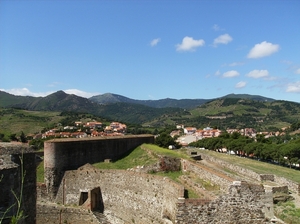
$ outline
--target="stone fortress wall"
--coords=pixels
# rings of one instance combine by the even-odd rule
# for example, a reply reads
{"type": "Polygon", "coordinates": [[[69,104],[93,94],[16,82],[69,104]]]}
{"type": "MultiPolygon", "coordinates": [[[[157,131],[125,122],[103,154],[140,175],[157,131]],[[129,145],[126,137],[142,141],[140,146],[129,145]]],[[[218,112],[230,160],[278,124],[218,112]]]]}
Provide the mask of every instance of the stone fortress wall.
{"type": "MultiPolygon", "coordinates": [[[[76,140],[50,141],[45,143],[45,185],[40,185],[38,193],[39,201],[50,199],[57,207],[60,212],[48,214],[50,210],[55,211],[54,207],[41,203],[38,207],[38,214],[37,219],[38,223],[49,222],[56,223],[63,219],[67,222],[73,218],[69,214],[75,214],[78,210],[78,219],[83,218],[85,223],[94,223],[93,218],[97,212],[104,213],[105,219],[101,223],[205,223],[209,222],[216,223],[240,223],[240,219],[247,223],[269,223],[273,216],[273,210],[272,191],[266,192],[262,185],[250,184],[243,181],[236,181],[231,177],[204,168],[195,161],[181,159],[181,167],[184,172],[193,172],[199,177],[220,185],[223,195],[213,199],[184,199],[185,190],[182,185],[166,178],[154,175],[131,171],[117,170],[101,170],[85,163],[93,163],[110,159],[117,159],[142,143],[153,143],[153,136],[128,136],[130,137],[89,140],[76,140]],[[90,211],[92,221],[88,222],[87,216],[79,208],[90,211]],[[73,209],[71,213],[67,208],[73,209]]],[[[268,176],[264,178],[273,178],[268,176]]]]}
{"type": "Polygon", "coordinates": [[[94,204],[104,205],[99,208],[105,214],[110,214],[119,220],[121,220],[125,223],[160,223],[163,219],[175,221],[176,213],[176,204],[179,198],[184,197],[184,188],[183,186],[163,177],[129,171],[117,170],[100,170],[90,166],[86,165],[75,171],[67,171],[64,176],[64,185],[60,187],[56,199],[57,203],[69,205],[77,205],[80,200],[80,195],[84,192],[88,192],[100,187],[100,195],[98,195],[99,202],[90,202],[94,204]]]}
{"type": "Polygon", "coordinates": [[[279,185],[286,186],[288,187],[288,189],[299,194],[300,196],[300,184],[292,181],[285,178],[281,177],[271,174],[260,174],[248,169],[244,168],[241,167],[234,164],[231,164],[225,161],[216,158],[205,154],[201,154],[202,158],[203,159],[209,162],[212,162],[218,164],[235,172],[240,174],[245,177],[249,177],[259,182],[270,181],[271,181],[279,185]]]}
{"type": "MultiPolygon", "coordinates": [[[[184,198],[185,189],[182,185],[167,178],[133,171],[115,170],[103,170],[97,169],[86,163],[92,163],[110,159],[114,160],[128,153],[133,149],[143,143],[153,143],[154,137],[149,135],[129,136],[121,138],[105,138],[81,140],[75,139],[53,140],[45,143],[45,184],[39,184],[35,187],[35,172],[34,154],[28,154],[29,158],[24,160],[26,169],[31,170],[28,181],[25,185],[24,208],[26,212],[31,212],[30,216],[32,220],[25,223],[47,223],[100,223],[105,224],[112,223],[116,224],[121,223],[175,223],[179,224],[188,223],[270,223],[273,216],[272,191],[266,191],[261,184],[250,184],[244,181],[236,181],[231,177],[214,173],[213,170],[205,169],[195,161],[185,160],[181,161],[183,172],[193,172],[200,178],[207,179],[220,185],[224,193],[219,197],[212,199],[188,199],[184,198]],[[37,207],[35,205],[36,196],[38,196],[37,207]]],[[[8,170],[9,166],[0,169],[1,173],[12,175],[19,175],[20,171],[13,170],[20,165],[12,165],[12,170],[8,170]]],[[[5,179],[3,183],[13,183],[12,179],[5,179]]],[[[272,179],[271,175],[263,175],[264,179],[272,179]]],[[[9,190],[14,185],[4,188],[9,190]]],[[[1,191],[1,196],[6,193],[1,191]]]]}
{"type": "Polygon", "coordinates": [[[262,185],[250,184],[246,182],[236,181],[230,185],[227,193],[214,200],[210,201],[195,199],[186,199],[179,203],[177,209],[177,215],[176,219],[178,224],[193,223],[209,223],[220,224],[243,223],[273,223],[270,221],[273,217],[273,206],[272,195],[270,192],[266,193],[262,185]]]}
{"type": "MultiPolygon", "coordinates": [[[[66,171],[59,189],[57,195],[55,203],[61,205],[60,212],[55,213],[53,207],[39,207],[38,214],[38,223],[49,222],[57,224],[59,219],[70,221],[77,214],[75,208],[87,208],[90,212],[92,221],[93,210],[97,210],[103,213],[107,218],[107,223],[176,223],[180,224],[189,223],[242,223],[271,223],[270,221],[273,217],[273,207],[272,192],[266,193],[262,185],[252,184],[241,181],[236,181],[228,185],[228,191],[219,197],[213,200],[197,199],[184,199],[184,187],[180,184],[166,178],[159,176],[130,171],[118,170],[100,170],[88,164],[79,168],[78,170],[66,171]],[[84,194],[88,195],[84,201],[81,201],[84,194]],[[69,205],[72,211],[68,210],[69,205]]],[[[88,222],[89,219],[83,214],[82,210],[78,210],[78,220],[83,219],[87,223],[91,223],[95,221],[88,222]]]]}
{"type": "Polygon", "coordinates": [[[45,182],[48,196],[54,200],[58,189],[60,185],[65,171],[68,170],[74,170],[87,163],[93,163],[102,162],[106,160],[115,160],[125,155],[138,146],[144,143],[153,143],[154,139],[153,135],[140,135],[136,136],[133,135],[114,137],[101,137],[77,139],[55,139],[44,142],[44,170],[45,182]]]}
{"type": "MultiPolygon", "coordinates": [[[[23,211],[23,216],[26,218],[19,222],[20,224],[25,223],[35,223],[36,219],[36,160],[35,154],[27,145],[19,144],[18,145],[9,143],[0,143],[0,218],[5,217],[16,215],[18,208],[16,199],[13,193],[14,192],[18,199],[22,201],[22,204],[19,211],[23,211]],[[21,188],[23,188],[22,197],[20,196],[21,188]],[[24,177],[24,183],[21,182],[24,177]],[[4,211],[6,214],[4,215],[4,211]]],[[[2,224],[10,223],[10,219],[9,218],[2,220],[2,224]]]]}

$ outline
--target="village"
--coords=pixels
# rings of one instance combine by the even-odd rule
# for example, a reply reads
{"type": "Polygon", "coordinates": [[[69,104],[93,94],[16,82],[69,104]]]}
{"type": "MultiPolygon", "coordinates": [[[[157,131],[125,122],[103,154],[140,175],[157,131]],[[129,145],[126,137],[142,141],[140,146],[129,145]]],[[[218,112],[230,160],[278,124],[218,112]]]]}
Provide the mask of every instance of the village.
{"type": "MultiPolygon", "coordinates": [[[[207,127],[203,129],[198,129],[195,127],[184,127],[184,125],[177,125],[176,128],[178,129],[170,133],[171,137],[179,136],[176,141],[182,146],[186,146],[193,142],[206,138],[212,138],[220,136],[224,131],[223,131],[209,127],[207,127]]],[[[257,134],[264,135],[265,138],[267,138],[275,136],[281,136],[287,134],[283,131],[287,128],[282,128],[281,131],[273,132],[257,132],[255,129],[251,128],[245,128],[241,129],[226,129],[226,132],[230,134],[236,132],[244,136],[247,136],[251,138],[255,138],[257,134]]]]}
{"type": "Polygon", "coordinates": [[[88,137],[109,136],[121,136],[125,134],[127,130],[127,126],[125,124],[117,122],[112,122],[108,125],[103,128],[103,123],[97,121],[93,121],[87,122],[84,123],[80,121],[76,121],[73,126],[65,126],[61,128],[54,128],[47,131],[41,134],[37,134],[31,137],[34,139],[60,138],[84,138],[88,137]],[[63,131],[60,130],[63,129],[63,131]]]}
{"type": "MultiPolygon", "coordinates": [[[[106,126],[101,122],[97,121],[81,122],[83,121],[76,121],[73,126],[66,126],[59,128],[54,128],[47,131],[43,133],[34,135],[30,138],[35,139],[62,138],[82,138],[104,136],[122,136],[127,134],[127,125],[119,122],[112,122],[106,126]]],[[[176,125],[176,129],[170,133],[171,138],[176,138],[176,142],[182,146],[187,146],[191,143],[202,139],[209,138],[219,137],[224,132],[231,134],[236,132],[244,136],[248,136],[250,138],[256,138],[256,135],[262,135],[266,138],[277,136],[282,136],[287,133],[284,132],[286,128],[282,128],[281,131],[271,132],[258,132],[253,128],[231,129],[227,129],[224,131],[214,128],[208,127],[201,129],[194,127],[186,127],[182,124],[176,125]]]]}

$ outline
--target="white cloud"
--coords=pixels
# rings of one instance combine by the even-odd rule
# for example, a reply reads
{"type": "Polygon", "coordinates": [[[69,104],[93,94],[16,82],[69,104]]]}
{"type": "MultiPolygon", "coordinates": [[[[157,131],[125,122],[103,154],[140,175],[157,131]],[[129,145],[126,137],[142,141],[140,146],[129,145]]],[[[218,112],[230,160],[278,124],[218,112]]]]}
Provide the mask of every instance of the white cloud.
{"type": "Polygon", "coordinates": [[[157,39],[153,39],[150,43],[151,46],[155,46],[162,40],[159,38],[155,38],[157,39]]]}
{"type": "Polygon", "coordinates": [[[294,62],[287,60],[283,60],[280,62],[288,65],[290,65],[294,62]]]}
{"type": "Polygon", "coordinates": [[[246,86],[246,82],[242,81],[240,82],[238,82],[235,86],[235,88],[242,88],[246,86]]]}
{"type": "Polygon", "coordinates": [[[152,95],[148,95],[148,98],[151,100],[155,100],[155,97],[152,95]]]}
{"type": "MultiPolygon", "coordinates": [[[[29,89],[25,88],[14,88],[12,89],[0,89],[0,90],[14,95],[21,96],[27,96],[40,97],[44,97],[53,93],[57,91],[38,92],[31,92],[29,89]]],[[[75,95],[87,98],[97,95],[101,94],[99,93],[90,93],[75,89],[71,89],[67,90],[62,90],[68,94],[75,94],[75,95]]]]}
{"type": "Polygon", "coordinates": [[[83,97],[87,98],[97,95],[101,94],[97,92],[92,93],[83,91],[76,89],[66,89],[68,90],[63,90],[64,92],[68,94],[72,94],[83,97]]]}
{"type": "Polygon", "coordinates": [[[215,73],[216,76],[219,76],[220,75],[220,71],[218,69],[215,73]]]}
{"type": "Polygon", "coordinates": [[[277,52],[279,49],[279,45],[270,43],[265,41],[264,41],[259,44],[257,44],[252,48],[247,56],[249,58],[256,58],[265,57],[277,52]]]}
{"type": "Polygon", "coordinates": [[[296,74],[300,74],[300,68],[295,71],[296,74]]]}
{"type": "Polygon", "coordinates": [[[196,48],[199,47],[203,46],[205,43],[206,42],[202,39],[196,40],[191,37],[185,36],[187,37],[184,37],[181,44],[177,44],[176,46],[176,50],[179,51],[195,51],[196,48]]]}
{"type": "Polygon", "coordinates": [[[49,84],[48,83],[48,87],[53,87],[57,86],[61,84],[60,82],[53,82],[49,84]]]}
{"type": "Polygon", "coordinates": [[[254,70],[245,75],[248,77],[255,78],[255,79],[259,78],[263,78],[263,77],[265,78],[269,76],[269,72],[266,70],[254,70]]]}
{"type": "Polygon", "coordinates": [[[216,46],[219,44],[227,44],[233,40],[233,38],[228,34],[223,34],[225,35],[220,35],[220,36],[214,39],[214,41],[213,45],[216,46]]]}
{"type": "Polygon", "coordinates": [[[300,81],[293,83],[289,83],[287,86],[286,92],[289,92],[300,93],[300,81]]]}
{"type": "Polygon", "coordinates": [[[224,73],[223,72],[223,77],[226,78],[230,78],[234,77],[239,76],[239,72],[235,71],[236,70],[230,70],[232,71],[228,71],[224,73]]]}
{"type": "Polygon", "coordinates": [[[278,77],[270,76],[268,76],[264,78],[264,80],[271,81],[278,80],[278,77]]]}
{"type": "Polygon", "coordinates": [[[230,66],[231,66],[231,67],[244,65],[244,63],[242,62],[234,62],[227,65],[230,66]]]}
{"type": "Polygon", "coordinates": [[[17,96],[32,96],[37,97],[42,96],[46,96],[54,92],[54,91],[43,92],[39,92],[35,93],[36,92],[31,92],[29,89],[25,88],[15,88],[11,89],[2,89],[0,90],[17,96]]]}
{"type": "Polygon", "coordinates": [[[221,29],[217,24],[214,24],[212,28],[213,30],[218,31],[221,29]]]}

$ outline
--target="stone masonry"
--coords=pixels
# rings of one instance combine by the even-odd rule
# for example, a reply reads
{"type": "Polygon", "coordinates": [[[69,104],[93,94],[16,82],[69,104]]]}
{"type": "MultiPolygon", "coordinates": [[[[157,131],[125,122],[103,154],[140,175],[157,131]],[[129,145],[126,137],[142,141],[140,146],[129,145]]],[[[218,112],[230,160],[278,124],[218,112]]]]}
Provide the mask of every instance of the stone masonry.
{"type": "Polygon", "coordinates": [[[21,204],[20,211],[23,211],[23,216],[26,219],[22,219],[19,223],[35,223],[36,217],[36,166],[35,153],[26,145],[21,144],[5,143],[0,143],[0,214],[0,221],[3,216],[4,219],[1,224],[10,223],[10,218],[4,218],[9,217],[16,215],[18,208],[16,199],[13,193],[13,191],[20,201],[21,199],[21,204]],[[21,198],[21,188],[23,188],[23,193],[21,198]],[[22,175],[24,179],[24,183],[22,183],[22,175]]]}
{"type": "MultiPolygon", "coordinates": [[[[181,167],[182,171],[192,172],[196,175],[220,186],[223,193],[221,196],[204,199],[190,199],[184,198],[185,191],[184,186],[165,177],[127,170],[100,170],[87,163],[93,163],[108,160],[113,161],[121,157],[143,143],[153,142],[153,136],[145,135],[141,136],[130,136],[119,138],[73,139],[53,140],[45,143],[45,183],[38,184],[38,206],[37,223],[110,223],[117,224],[138,223],[142,224],[153,223],[160,223],[165,224],[176,223],[180,224],[187,223],[246,223],[274,223],[270,221],[273,217],[273,204],[272,191],[266,191],[262,184],[251,184],[244,181],[235,181],[233,177],[224,175],[213,170],[196,161],[183,159],[180,161],[164,157],[160,158],[159,167],[177,170],[181,167]]],[[[273,178],[271,175],[257,176],[257,178],[269,180],[273,178]]]]}
{"type": "Polygon", "coordinates": [[[177,218],[177,224],[196,223],[232,224],[230,223],[241,224],[248,224],[253,223],[257,224],[270,223],[270,219],[273,214],[272,196],[266,194],[262,185],[255,185],[244,182],[236,181],[229,188],[229,192],[212,201],[208,201],[196,199],[189,199],[183,200],[178,203],[177,218]],[[267,216],[271,216],[269,220],[267,216]]]}
{"type": "Polygon", "coordinates": [[[44,173],[47,192],[50,199],[54,199],[61,182],[63,175],[66,170],[73,170],[87,163],[94,163],[101,162],[108,159],[113,161],[121,157],[143,143],[153,143],[154,139],[153,135],[127,135],[129,136],[111,137],[101,137],[77,139],[55,139],[44,142],[44,173]]]}

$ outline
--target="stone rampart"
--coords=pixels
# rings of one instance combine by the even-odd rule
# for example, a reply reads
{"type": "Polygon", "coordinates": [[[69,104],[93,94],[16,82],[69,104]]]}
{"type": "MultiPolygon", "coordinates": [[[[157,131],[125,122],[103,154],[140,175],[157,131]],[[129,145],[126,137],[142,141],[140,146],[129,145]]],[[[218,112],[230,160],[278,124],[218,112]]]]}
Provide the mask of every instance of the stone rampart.
{"type": "Polygon", "coordinates": [[[95,217],[91,211],[78,207],[69,207],[56,204],[45,204],[39,203],[37,206],[37,218],[36,222],[39,223],[64,224],[62,223],[83,224],[110,224],[110,222],[106,221],[105,216],[101,222],[95,217]]]}
{"type": "Polygon", "coordinates": [[[270,181],[274,182],[274,175],[272,174],[260,174],[260,180],[263,181],[270,181]]]}
{"type": "Polygon", "coordinates": [[[274,175],[274,182],[278,183],[276,184],[284,185],[288,186],[288,189],[298,193],[299,196],[300,194],[300,184],[289,180],[285,178],[274,175]]]}
{"type": "Polygon", "coordinates": [[[222,166],[230,169],[244,176],[249,177],[258,181],[262,181],[261,180],[260,174],[259,174],[255,172],[241,167],[227,162],[226,161],[215,158],[215,157],[204,154],[201,154],[201,155],[204,160],[212,162],[218,164],[222,166]]]}
{"type": "Polygon", "coordinates": [[[242,223],[257,223],[255,224],[271,223],[271,218],[273,218],[273,205],[272,196],[266,194],[262,185],[254,185],[238,181],[231,185],[230,185],[228,193],[221,196],[215,200],[211,201],[207,200],[191,199],[182,200],[177,203],[177,224],[194,223],[210,223],[219,224],[242,223]]]}
{"type": "Polygon", "coordinates": [[[264,181],[271,181],[273,180],[276,184],[288,186],[289,190],[293,191],[299,194],[300,194],[300,184],[292,181],[285,178],[281,177],[271,174],[259,174],[253,171],[227,162],[205,154],[201,154],[202,158],[208,161],[215,163],[232,170],[235,172],[247,177],[251,178],[259,182],[264,181]]]}
{"type": "MultiPolygon", "coordinates": [[[[4,217],[10,216],[16,216],[18,208],[17,203],[15,196],[21,201],[20,211],[23,211],[23,217],[26,217],[17,223],[35,223],[36,217],[36,166],[35,153],[26,145],[21,144],[5,143],[0,143],[0,214],[1,219],[3,216],[3,212],[7,212],[4,217]],[[21,188],[22,190],[22,198],[21,195],[21,188]]],[[[10,223],[9,219],[4,219],[2,223],[10,223]]]]}
{"type": "Polygon", "coordinates": [[[80,195],[84,194],[92,189],[100,187],[101,195],[98,195],[99,198],[93,200],[102,200],[104,214],[112,214],[122,220],[126,223],[163,223],[163,220],[170,220],[174,222],[176,217],[176,204],[179,198],[184,197],[184,187],[166,178],[158,176],[127,171],[119,170],[100,170],[88,165],[73,171],[66,171],[57,194],[56,202],[65,205],[79,206],[80,202],[80,195]]]}
{"type": "Polygon", "coordinates": [[[57,139],[46,141],[44,144],[44,173],[47,192],[50,198],[55,198],[58,188],[61,183],[62,178],[66,170],[73,170],[87,163],[94,163],[101,162],[107,159],[115,160],[125,155],[138,146],[144,143],[153,143],[155,138],[151,135],[137,135],[135,136],[105,137],[101,137],[77,139],[57,139]]]}
{"type": "Polygon", "coordinates": [[[183,171],[187,171],[195,173],[198,177],[202,179],[207,180],[216,185],[220,186],[220,188],[223,192],[227,192],[229,185],[232,183],[233,179],[225,175],[220,175],[220,173],[214,173],[214,171],[207,168],[206,169],[195,162],[190,161],[188,160],[182,159],[182,167],[183,171]]]}

